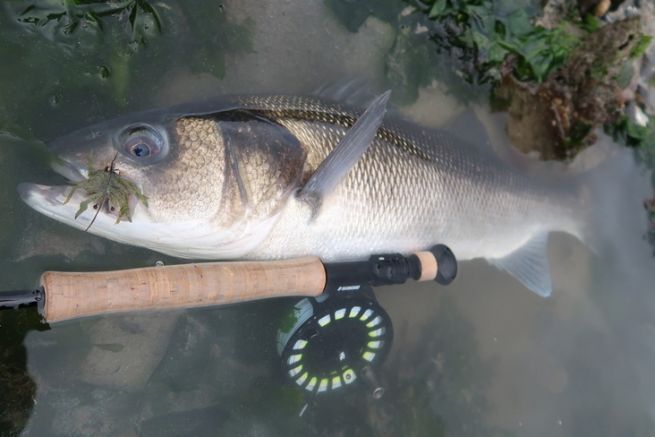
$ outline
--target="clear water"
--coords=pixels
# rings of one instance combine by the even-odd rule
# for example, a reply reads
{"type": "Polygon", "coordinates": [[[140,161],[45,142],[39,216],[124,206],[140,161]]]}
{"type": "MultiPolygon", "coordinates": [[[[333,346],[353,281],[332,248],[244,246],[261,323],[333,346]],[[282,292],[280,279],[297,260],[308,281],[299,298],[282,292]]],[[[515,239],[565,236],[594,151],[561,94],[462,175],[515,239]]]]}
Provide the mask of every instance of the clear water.
{"type": "MultiPolygon", "coordinates": [[[[44,327],[33,312],[2,312],[0,316],[0,435],[253,435],[566,435],[651,435],[655,425],[655,273],[650,249],[642,237],[645,231],[642,209],[626,210],[614,233],[621,243],[615,252],[595,255],[570,236],[552,235],[549,250],[555,291],[552,299],[539,299],[506,274],[480,261],[461,263],[458,281],[447,288],[426,284],[381,288],[375,293],[395,323],[394,347],[378,374],[387,391],[381,400],[374,400],[362,389],[312,403],[300,417],[306,399],[283,379],[275,347],[276,330],[296,300],[288,299],[174,313],[103,317],[44,327]]],[[[398,103],[407,103],[401,111],[430,126],[446,125],[463,110],[462,95],[470,95],[471,89],[437,84],[449,58],[419,62],[430,41],[415,39],[410,52],[398,47],[396,33],[421,31],[399,13],[406,4],[386,0],[358,29],[355,22],[369,13],[353,2],[351,32],[324,2],[243,0],[223,2],[156,2],[163,30],[160,36],[148,14],[136,29],[137,44],[127,19],[105,18],[102,32],[85,23],[70,35],[63,35],[63,22],[24,23],[62,10],[57,1],[35,2],[40,8],[25,12],[21,2],[6,2],[0,11],[0,171],[0,225],[0,275],[4,289],[33,287],[43,270],[96,270],[153,265],[156,260],[175,261],[148,251],[115,244],[50,221],[23,206],[13,188],[21,181],[58,181],[46,166],[45,155],[36,143],[113,115],[212,94],[251,92],[308,93],[326,82],[359,75],[379,84],[394,75],[398,103]]],[[[632,180],[619,181],[627,187],[645,187],[646,176],[635,169],[632,180]]],[[[478,114],[484,119],[490,109],[478,103],[478,114]]],[[[472,139],[485,140],[484,135],[474,130],[472,139]]]]}

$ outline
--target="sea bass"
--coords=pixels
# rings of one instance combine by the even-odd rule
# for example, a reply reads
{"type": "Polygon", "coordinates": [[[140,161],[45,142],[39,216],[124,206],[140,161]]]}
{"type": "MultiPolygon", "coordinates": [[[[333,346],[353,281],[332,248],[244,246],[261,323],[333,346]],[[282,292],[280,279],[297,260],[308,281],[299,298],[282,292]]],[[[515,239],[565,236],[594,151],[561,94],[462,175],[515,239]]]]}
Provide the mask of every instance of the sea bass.
{"type": "Polygon", "coordinates": [[[377,108],[374,115],[365,117],[345,106],[315,97],[279,96],[230,96],[217,100],[133,114],[75,132],[52,143],[52,149],[59,158],[52,167],[74,182],[88,176],[87,163],[100,169],[109,166],[137,186],[148,199],[147,204],[131,199],[131,221],[115,222],[117,212],[107,205],[96,205],[76,218],[76,212],[85,195],[77,191],[67,203],[70,186],[19,185],[22,199],[34,209],[61,222],[84,230],[98,213],[88,232],[119,242],[147,248],[177,257],[200,259],[274,259],[314,255],[326,261],[362,259],[374,253],[417,251],[441,242],[449,246],[460,261],[482,257],[510,273],[539,295],[548,296],[552,289],[546,252],[547,236],[551,231],[562,231],[583,239],[587,222],[586,204],[589,199],[580,177],[531,177],[484,148],[469,144],[444,131],[423,128],[387,115],[378,130],[375,119],[381,120],[384,111],[377,108]],[[349,156],[341,145],[347,137],[345,150],[361,139],[347,138],[359,116],[369,126],[369,135],[364,148],[349,156]]]}

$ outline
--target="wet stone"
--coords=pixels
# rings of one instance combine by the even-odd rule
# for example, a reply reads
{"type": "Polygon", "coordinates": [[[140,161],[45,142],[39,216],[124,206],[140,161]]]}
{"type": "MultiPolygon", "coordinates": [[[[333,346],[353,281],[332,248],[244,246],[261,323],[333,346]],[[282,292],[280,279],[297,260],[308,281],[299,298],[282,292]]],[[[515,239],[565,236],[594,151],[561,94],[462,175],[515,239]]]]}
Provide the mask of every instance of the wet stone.
{"type": "Polygon", "coordinates": [[[109,388],[130,391],[138,391],[143,389],[156,367],[163,357],[178,316],[174,313],[163,313],[165,314],[129,316],[111,316],[94,323],[88,330],[92,346],[88,353],[81,363],[79,379],[91,384],[109,388]]]}
{"type": "Polygon", "coordinates": [[[635,17],[608,24],[584,37],[581,43],[564,65],[551,72],[544,82],[538,85],[519,81],[507,75],[495,92],[495,97],[500,101],[509,102],[507,109],[509,114],[507,129],[512,144],[524,152],[537,152],[542,159],[570,159],[578,152],[595,141],[594,128],[618,121],[623,111],[624,102],[621,96],[622,89],[616,78],[626,63],[641,34],[639,17],[635,17]]]}

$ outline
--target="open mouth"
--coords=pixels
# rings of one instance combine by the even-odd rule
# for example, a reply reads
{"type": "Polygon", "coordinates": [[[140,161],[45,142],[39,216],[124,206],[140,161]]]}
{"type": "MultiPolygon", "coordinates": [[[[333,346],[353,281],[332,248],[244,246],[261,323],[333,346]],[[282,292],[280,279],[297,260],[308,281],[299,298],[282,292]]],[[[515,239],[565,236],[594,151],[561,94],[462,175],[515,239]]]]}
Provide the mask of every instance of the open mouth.
{"type": "Polygon", "coordinates": [[[71,183],[76,183],[88,178],[89,174],[87,169],[83,169],[76,166],[69,162],[59,158],[56,158],[51,164],[52,169],[57,173],[67,178],[71,183]]]}
{"type": "Polygon", "coordinates": [[[54,171],[67,178],[71,185],[50,186],[31,183],[22,183],[18,185],[18,192],[24,202],[37,211],[51,218],[81,229],[87,230],[95,223],[102,226],[119,223],[124,220],[131,221],[132,212],[138,203],[146,204],[146,199],[137,186],[121,176],[119,172],[112,163],[104,169],[82,169],[67,161],[57,158],[51,165],[54,171]]]}
{"type": "MultiPolygon", "coordinates": [[[[21,199],[32,208],[52,218],[62,221],[66,220],[68,217],[73,218],[75,213],[74,205],[68,205],[67,198],[73,185],[66,185],[50,186],[32,183],[20,183],[17,188],[21,199]]],[[[65,177],[72,184],[85,180],[88,176],[88,171],[81,169],[69,162],[59,158],[55,158],[51,164],[52,169],[57,173],[65,177]]]]}
{"type": "Polygon", "coordinates": [[[75,217],[76,212],[75,199],[66,202],[69,192],[73,188],[69,185],[49,186],[32,183],[20,183],[17,188],[21,199],[29,206],[39,212],[49,217],[72,226],[85,229],[91,222],[92,217],[86,214],[80,215],[77,220],[75,217]]]}

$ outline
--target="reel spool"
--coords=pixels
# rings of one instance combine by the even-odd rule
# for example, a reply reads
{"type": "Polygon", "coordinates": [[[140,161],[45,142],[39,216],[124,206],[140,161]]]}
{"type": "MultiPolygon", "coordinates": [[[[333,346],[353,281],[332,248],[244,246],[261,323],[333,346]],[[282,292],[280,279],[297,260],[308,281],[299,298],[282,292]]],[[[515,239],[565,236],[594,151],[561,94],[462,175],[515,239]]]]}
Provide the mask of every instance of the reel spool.
{"type": "Polygon", "coordinates": [[[294,307],[288,324],[278,331],[277,344],[286,376],[297,386],[308,394],[319,395],[338,391],[362,383],[372,386],[374,399],[381,397],[384,391],[375,380],[373,369],[384,361],[390,349],[393,336],[391,320],[386,312],[378,303],[370,290],[360,290],[355,296],[343,297],[328,294],[313,298],[302,299],[294,307]]]}

